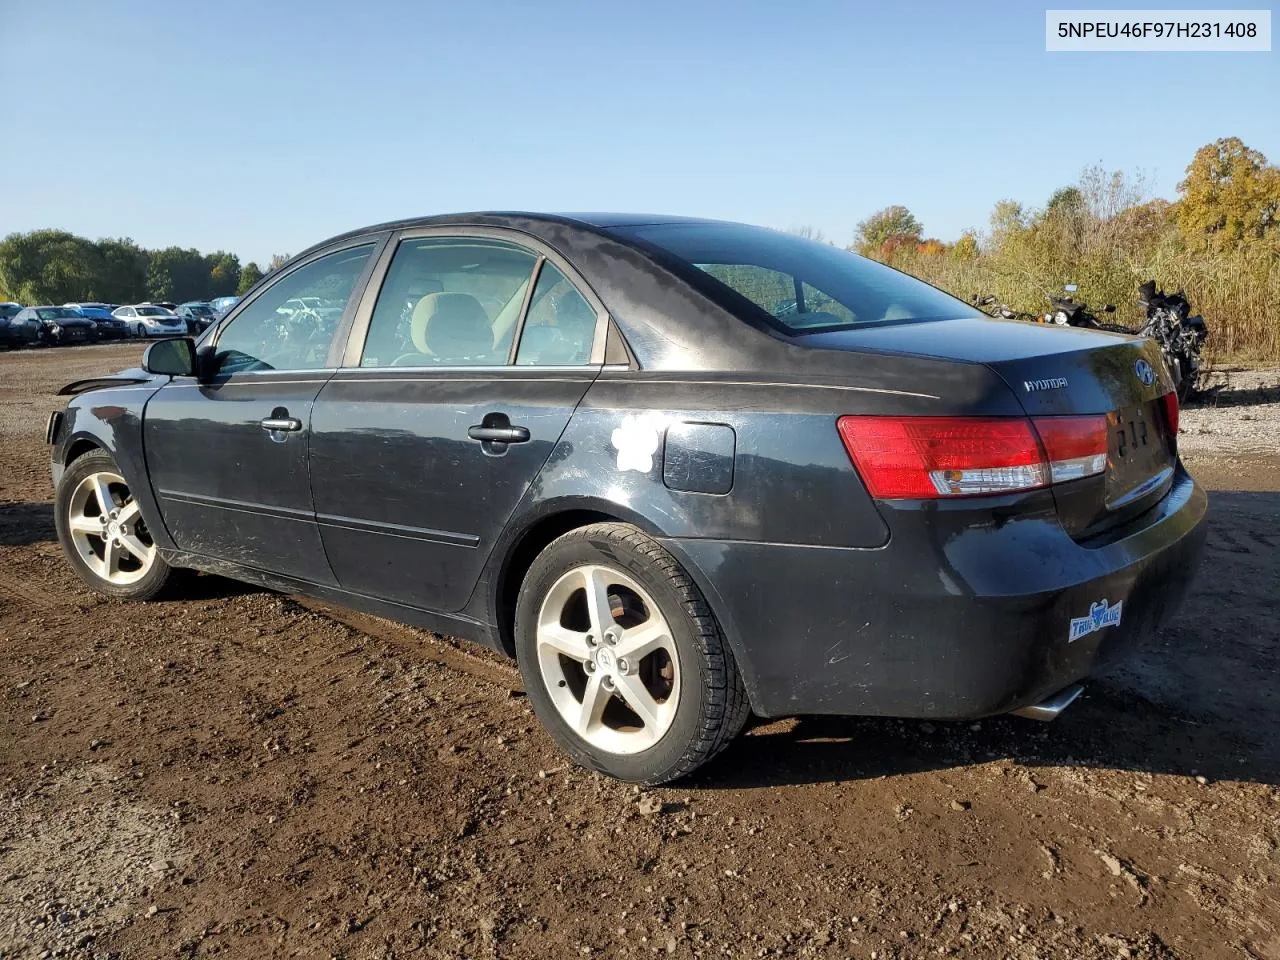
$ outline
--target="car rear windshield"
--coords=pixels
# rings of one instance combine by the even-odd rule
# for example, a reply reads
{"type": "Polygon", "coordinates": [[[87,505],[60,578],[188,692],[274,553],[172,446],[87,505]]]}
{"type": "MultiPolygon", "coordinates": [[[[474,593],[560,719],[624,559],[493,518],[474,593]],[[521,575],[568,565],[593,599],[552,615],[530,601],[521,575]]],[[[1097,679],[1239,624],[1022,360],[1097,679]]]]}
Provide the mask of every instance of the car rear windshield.
{"type": "Polygon", "coordinates": [[[869,325],[980,316],[970,306],[933,287],[887,266],[826,244],[764,228],[729,223],[701,222],[655,224],[616,228],[618,233],[657,246],[716,280],[723,287],[764,311],[766,322],[788,333],[799,334],[869,325]]]}

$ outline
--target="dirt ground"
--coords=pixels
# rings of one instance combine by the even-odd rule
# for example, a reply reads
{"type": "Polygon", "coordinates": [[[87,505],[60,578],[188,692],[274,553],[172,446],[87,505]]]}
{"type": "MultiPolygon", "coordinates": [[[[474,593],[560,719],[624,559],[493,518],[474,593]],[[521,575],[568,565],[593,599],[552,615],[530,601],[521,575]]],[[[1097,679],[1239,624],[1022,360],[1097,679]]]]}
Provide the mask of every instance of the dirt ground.
{"type": "Polygon", "coordinates": [[[140,606],[102,600],[84,589],[61,561],[53,532],[43,421],[62,382],[134,362],[137,345],[0,353],[0,957],[162,957],[859,957],[1280,958],[1280,448],[1280,376],[1261,373],[1210,398],[1264,442],[1240,453],[1229,430],[1216,446],[1213,409],[1185,411],[1193,471],[1214,491],[1207,562],[1180,616],[1155,642],[1049,726],[1011,717],[966,724],[810,718],[758,724],[691,781],[645,793],[567,766],[535,721],[510,666],[433,636],[208,577],[193,578],[181,599],[140,606]]]}

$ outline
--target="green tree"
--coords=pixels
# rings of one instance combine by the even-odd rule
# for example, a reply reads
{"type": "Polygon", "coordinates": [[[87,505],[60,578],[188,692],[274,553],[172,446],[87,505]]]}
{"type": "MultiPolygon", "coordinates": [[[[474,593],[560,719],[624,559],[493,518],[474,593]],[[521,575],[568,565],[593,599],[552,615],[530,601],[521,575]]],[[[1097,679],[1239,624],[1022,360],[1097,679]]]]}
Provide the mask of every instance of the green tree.
{"type": "Polygon", "coordinates": [[[0,242],[0,284],[17,300],[30,304],[59,303],[95,297],[103,274],[100,252],[91,241],[65,231],[49,229],[10,235],[0,242]]]}
{"type": "Polygon", "coordinates": [[[98,241],[97,245],[101,260],[101,281],[96,293],[97,298],[109,303],[133,303],[146,298],[149,254],[130,238],[109,238],[98,241]]]}
{"type": "Polygon", "coordinates": [[[209,282],[207,290],[202,296],[209,299],[234,294],[239,287],[241,268],[238,257],[229,253],[219,251],[205,257],[209,265],[209,282]]]}
{"type": "Polygon", "coordinates": [[[282,254],[278,253],[272,255],[267,268],[267,273],[269,274],[275,271],[288,262],[292,254],[284,253],[282,254]]]}
{"type": "Polygon", "coordinates": [[[922,235],[922,224],[904,205],[892,205],[878,211],[862,221],[857,226],[852,249],[866,256],[882,256],[887,244],[897,247],[907,241],[918,244],[922,235]]]}
{"type": "Polygon", "coordinates": [[[240,273],[239,281],[235,293],[242,296],[245,293],[263,277],[263,272],[256,262],[251,261],[243,267],[240,273]]]}
{"type": "Polygon", "coordinates": [[[1268,163],[1263,154],[1248,147],[1237,137],[1221,139],[1200,148],[1187,168],[1185,179],[1177,185],[1182,197],[1178,205],[1177,221],[1181,232],[1191,246],[1227,250],[1252,241],[1275,239],[1280,218],[1280,169],[1268,163]]]}

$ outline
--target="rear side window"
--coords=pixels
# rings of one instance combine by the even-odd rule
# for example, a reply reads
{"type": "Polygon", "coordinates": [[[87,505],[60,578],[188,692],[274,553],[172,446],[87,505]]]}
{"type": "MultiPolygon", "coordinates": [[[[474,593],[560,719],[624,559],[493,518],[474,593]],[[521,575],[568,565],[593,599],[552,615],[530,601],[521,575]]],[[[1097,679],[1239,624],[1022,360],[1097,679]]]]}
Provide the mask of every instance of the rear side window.
{"type": "Polygon", "coordinates": [[[522,331],[516,359],[517,365],[582,365],[590,361],[597,320],[596,313],[578,291],[551,262],[544,262],[539,274],[522,331]]]}
{"type": "Polygon", "coordinates": [[[537,257],[527,250],[505,242],[476,238],[432,238],[403,240],[395,254],[377,299],[361,359],[361,367],[484,366],[505,365],[537,257]]]}
{"type": "Polygon", "coordinates": [[[723,295],[715,297],[731,309],[740,308],[744,299],[759,309],[756,315],[775,328],[795,334],[868,325],[982,316],[973,308],[935,288],[891,268],[837,248],[768,229],[738,224],[697,222],[657,224],[615,228],[620,235],[652,244],[717,282],[723,295]]]}

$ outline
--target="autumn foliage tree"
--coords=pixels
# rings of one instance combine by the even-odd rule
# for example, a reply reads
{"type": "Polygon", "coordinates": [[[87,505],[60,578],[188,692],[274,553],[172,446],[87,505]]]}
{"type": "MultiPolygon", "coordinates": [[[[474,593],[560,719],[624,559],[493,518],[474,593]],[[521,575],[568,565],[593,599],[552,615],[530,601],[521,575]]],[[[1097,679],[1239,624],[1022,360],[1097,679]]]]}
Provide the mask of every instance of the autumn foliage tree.
{"type": "Polygon", "coordinates": [[[1186,170],[1186,177],[1177,187],[1182,194],[1177,213],[1178,226],[1189,245],[1224,250],[1255,241],[1276,241],[1280,228],[1280,168],[1270,164],[1263,154],[1246,146],[1239,138],[1231,137],[1218,140],[1199,149],[1186,170]]]}
{"type": "Polygon", "coordinates": [[[922,223],[903,205],[891,205],[871,215],[857,225],[854,242],[851,248],[866,256],[890,254],[905,243],[918,244],[922,234],[922,223]]]}

